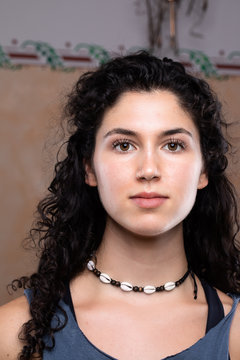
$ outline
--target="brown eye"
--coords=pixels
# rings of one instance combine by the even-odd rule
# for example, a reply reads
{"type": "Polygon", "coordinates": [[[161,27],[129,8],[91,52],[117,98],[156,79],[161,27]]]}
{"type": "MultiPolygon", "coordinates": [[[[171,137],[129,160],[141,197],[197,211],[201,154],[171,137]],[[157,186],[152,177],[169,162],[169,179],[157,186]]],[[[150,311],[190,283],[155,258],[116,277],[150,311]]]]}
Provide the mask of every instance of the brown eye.
{"type": "Polygon", "coordinates": [[[126,142],[119,144],[120,149],[121,151],[125,151],[129,150],[129,148],[130,144],[126,142]]]}
{"type": "Polygon", "coordinates": [[[185,149],[186,147],[186,146],[183,142],[178,140],[174,141],[171,141],[171,140],[165,144],[163,148],[169,151],[174,153],[175,152],[179,152],[185,149]]]}
{"type": "Polygon", "coordinates": [[[129,141],[124,139],[118,139],[120,140],[116,140],[112,145],[113,149],[114,149],[120,153],[126,153],[131,152],[137,148],[129,141]]]}
{"type": "Polygon", "coordinates": [[[169,143],[168,145],[168,149],[171,151],[176,151],[178,149],[179,145],[178,143],[169,143]]]}

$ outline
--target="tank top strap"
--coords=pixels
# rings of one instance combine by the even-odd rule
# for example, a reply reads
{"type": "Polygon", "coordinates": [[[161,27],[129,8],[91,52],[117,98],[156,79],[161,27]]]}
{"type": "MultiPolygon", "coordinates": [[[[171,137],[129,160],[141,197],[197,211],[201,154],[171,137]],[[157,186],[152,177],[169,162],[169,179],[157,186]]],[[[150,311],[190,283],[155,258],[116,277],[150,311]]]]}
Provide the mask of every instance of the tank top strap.
{"type": "Polygon", "coordinates": [[[239,296],[231,295],[233,299],[233,304],[231,309],[229,313],[216,325],[209,330],[206,335],[194,344],[187,349],[175,355],[168,357],[162,360],[210,360],[225,360],[229,359],[229,334],[231,325],[237,306],[239,302],[240,298],[239,296]]]}
{"type": "Polygon", "coordinates": [[[31,304],[32,298],[33,297],[32,294],[32,290],[28,288],[29,289],[25,289],[24,292],[25,295],[27,299],[29,304],[31,304]]]}
{"type": "Polygon", "coordinates": [[[74,308],[71,294],[70,289],[70,287],[68,283],[66,286],[66,292],[64,297],[63,300],[69,307],[75,320],[76,321],[77,321],[75,312],[74,308]]]}
{"type": "Polygon", "coordinates": [[[216,289],[210,286],[204,279],[200,279],[202,286],[204,290],[206,299],[208,304],[208,313],[206,329],[206,333],[212,328],[218,324],[224,317],[224,309],[221,301],[220,300],[218,295],[216,289]]]}

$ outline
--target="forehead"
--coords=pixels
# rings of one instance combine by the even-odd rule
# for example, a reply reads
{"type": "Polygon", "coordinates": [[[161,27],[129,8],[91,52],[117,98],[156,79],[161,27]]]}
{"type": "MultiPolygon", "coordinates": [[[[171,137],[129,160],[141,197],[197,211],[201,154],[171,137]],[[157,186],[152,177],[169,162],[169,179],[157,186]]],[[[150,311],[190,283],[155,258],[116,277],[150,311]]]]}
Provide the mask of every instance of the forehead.
{"type": "Polygon", "coordinates": [[[166,90],[155,90],[150,92],[125,92],[112,107],[105,112],[99,131],[100,132],[108,131],[113,127],[119,127],[128,128],[141,133],[156,133],[156,131],[162,131],[174,128],[185,128],[193,133],[198,137],[198,131],[190,115],[182,107],[176,95],[166,90]]]}

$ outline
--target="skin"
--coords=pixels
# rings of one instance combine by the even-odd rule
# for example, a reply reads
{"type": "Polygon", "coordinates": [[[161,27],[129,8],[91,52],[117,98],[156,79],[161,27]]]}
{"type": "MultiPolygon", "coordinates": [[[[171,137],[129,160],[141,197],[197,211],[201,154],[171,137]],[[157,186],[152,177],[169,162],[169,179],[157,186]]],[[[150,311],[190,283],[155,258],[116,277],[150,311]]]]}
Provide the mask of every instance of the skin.
{"type": "Polygon", "coordinates": [[[148,93],[125,93],[114,107],[107,111],[96,137],[96,144],[92,163],[86,166],[87,175],[86,182],[91,186],[97,186],[101,200],[108,214],[107,223],[101,247],[98,253],[98,264],[109,270],[121,269],[121,273],[115,275],[129,278],[130,273],[132,282],[139,283],[139,281],[152,282],[166,281],[170,278],[181,277],[187,269],[187,263],[183,246],[182,221],[188,214],[193,206],[198,189],[207,186],[208,180],[203,170],[203,163],[198,132],[191,118],[179,105],[175,96],[168,92],[155,91],[148,93]],[[141,192],[155,192],[165,197],[161,205],[155,208],[143,208],[138,206],[131,197],[141,192]],[[119,133],[119,129],[130,130],[138,135],[128,136],[119,133]],[[125,145],[117,144],[125,140],[125,145]],[[127,151],[122,149],[123,145],[127,147],[127,151]],[[170,131],[175,134],[166,135],[170,131]]]}
{"type": "MultiPolygon", "coordinates": [[[[198,131],[190,116],[180,106],[177,99],[172,93],[165,91],[131,92],[123,94],[116,104],[105,113],[102,123],[97,133],[94,155],[91,163],[86,163],[86,183],[91,186],[97,186],[101,200],[108,214],[106,227],[101,245],[97,252],[97,266],[100,270],[109,274],[112,278],[138,285],[159,285],[179,279],[187,270],[187,262],[183,244],[182,222],[191,210],[198,192],[208,184],[201,152],[198,131]],[[158,206],[140,205],[131,197],[140,192],[155,192],[164,197],[158,206]]],[[[180,352],[198,341],[205,333],[208,309],[203,289],[198,279],[198,300],[193,300],[193,283],[190,277],[178,288],[171,292],[149,295],[134,293],[125,293],[115,287],[102,284],[88,269],[71,281],[70,287],[77,320],[83,332],[92,343],[103,351],[118,359],[133,360],[144,359],[155,360],[180,352]]],[[[28,306],[24,297],[0,309],[0,355],[0,359],[15,359],[21,343],[16,339],[21,324],[29,319],[28,306]]],[[[240,359],[239,333],[240,329],[240,311],[238,308],[231,327],[229,350],[232,360],[240,359]]],[[[232,299],[218,291],[226,315],[230,310],[232,305],[232,299]]]]}

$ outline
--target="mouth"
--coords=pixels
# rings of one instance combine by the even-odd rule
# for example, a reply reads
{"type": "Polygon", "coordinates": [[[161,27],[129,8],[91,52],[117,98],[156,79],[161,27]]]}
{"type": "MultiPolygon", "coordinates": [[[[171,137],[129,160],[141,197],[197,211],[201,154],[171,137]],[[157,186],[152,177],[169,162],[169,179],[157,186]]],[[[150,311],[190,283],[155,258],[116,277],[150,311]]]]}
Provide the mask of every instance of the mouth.
{"type": "Polygon", "coordinates": [[[149,193],[143,192],[145,193],[140,193],[130,197],[130,198],[138,207],[145,208],[156,208],[162,205],[168,198],[168,197],[157,193],[151,192],[153,193],[149,193]]]}

